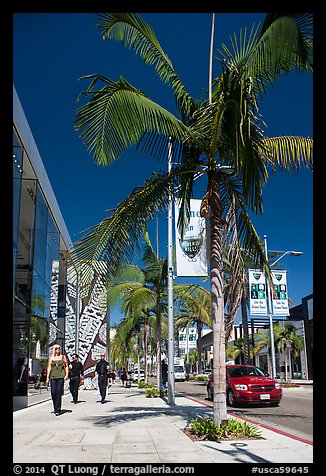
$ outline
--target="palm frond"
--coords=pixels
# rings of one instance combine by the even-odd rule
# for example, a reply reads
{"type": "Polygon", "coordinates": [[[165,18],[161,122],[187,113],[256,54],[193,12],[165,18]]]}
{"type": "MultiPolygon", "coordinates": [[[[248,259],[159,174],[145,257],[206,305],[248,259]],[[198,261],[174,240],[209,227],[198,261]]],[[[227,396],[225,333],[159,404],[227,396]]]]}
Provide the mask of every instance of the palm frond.
{"type": "Polygon", "coordinates": [[[281,170],[291,171],[289,170],[298,170],[302,165],[313,169],[313,139],[311,138],[294,136],[280,136],[282,137],[265,138],[262,142],[262,146],[261,151],[264,158],[265,156],[267,163],[272,164],[272,169],[274,172],[277,166],[281,170]]]}
{"type": "Polygon", "coordinates": [[[97,15],[96,26],[100,31],[104,39],[112,39],[120,42],[126,47],[134,50],[135,53],[140,55],[145,64],[154,65],[157,73],[164,83],[169,83],[173,87],[177,103],[180,107],[183,115],[189,116],[194,109],[194,102],[176,73],[170,60],[163,50],[154,32],[146,22],[136,13],[103,13],[97,15]]]}
{"type": "Polygon", "coordinates": [[[77,109],[74,122],[76,130],[81,130],[80,137],[97,164],[106,166],[119,158],[124,151],[129,147],[140,143],[147,134],[151,137],[151,151],[155,157],[155,151],[167,150],[168,137],[176,138],[181,142],[186,129],[182,122],[168,111],[151,100],[141,91],[131,85],[122,77],[117,83],[97,75],[91,75],[84,78],[95,77],[88,89],[83,93],[86,97],[91,96],[87,103],[77,109]],[[105,81],[105,85],[99,90],[93,90],[97,80],[105,81]]]}

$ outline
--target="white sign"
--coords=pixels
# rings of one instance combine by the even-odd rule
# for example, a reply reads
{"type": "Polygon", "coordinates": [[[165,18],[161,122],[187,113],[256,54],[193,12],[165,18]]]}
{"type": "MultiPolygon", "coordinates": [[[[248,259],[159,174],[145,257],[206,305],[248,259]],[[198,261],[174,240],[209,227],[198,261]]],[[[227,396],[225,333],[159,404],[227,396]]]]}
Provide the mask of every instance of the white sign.
{"type": "Polygon", "coordinates": [[[282,270],[277,271],[272,271],[273,291],[272,299],[273,307],[273,316],[289,316],[288,300],[287,287],[286,271],[282,270]]]}
{"type": "Polygon", "coordinates": [[[187,328],[183,330],[179,330],[179,349],[185,349],[187,354],[189,350],[197,348],[197,329],[195,328],[187,328]]]}
{"type": "Polygon", "coordinates": [[[188,348],[189,350],[197,348],[197,329],[195,328],[189,328],[188,341],[188,348]]]}
{"type": "Polygon", "coordinates": [[[179,331],[179,348],[182,349],[186,349],[187,347],[187,334],[186,330],[184,331],[179,331]]]}
{"type": "Polygon", "coordinates": [[[205,218],[200,217],[200,210],[201,200],[192,199],[190,202],[190,220],[184,235],[182,238],[179,233],[177,225],[178,221],[180,208],[175,202],[175,225],[176,247],[176,272],[177,276],[207,276],[207,257],[206,234],[206,222],[205,218]]]}
{"type": "Polygon", "coordinates": [[[267,305],[266,286],[265,273],[259,270],[248,270],[249,276],[249,281],[250,303],[250,315],[256,315],[267,316],[267,305]]]}

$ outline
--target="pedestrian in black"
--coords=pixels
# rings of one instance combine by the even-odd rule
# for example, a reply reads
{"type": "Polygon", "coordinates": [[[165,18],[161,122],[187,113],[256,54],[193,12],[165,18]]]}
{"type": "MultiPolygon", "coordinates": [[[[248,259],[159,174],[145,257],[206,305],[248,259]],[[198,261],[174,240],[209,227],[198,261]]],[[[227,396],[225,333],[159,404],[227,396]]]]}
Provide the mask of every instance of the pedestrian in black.
{"type": "Polygon", "coordinates": [[[78,356],[77,354],[73,354],[72,358],[72,362],[69,367],[70,386],[69,384],[71,394],[73,398],[73,403],[76,404],[78,403],[78,393],[79,387],[84,378],[84,371],[82,363],[78,361],[78,356]]]}
{"type": "Polygon", "coordinates": [[[98,378],[98,384],[101,396],[101,403],[104,403],[105,401],[106,394],[108,382],[108,378],[109,364],[105,359],[105,353],[101,354],[101,359],[97,362],[95,370],[95,374],[98,378]]]}
{"type": "Polygon", "coordinates": [[[122,372],[121,377],[122,386],[127,387],[128,375],[126,368],[123,368],[122,372]]]}
{"type": "Polygon", "coordinates": [[[162,383],[163,391],[166,387],[166,385],[168,377],[168,366],[165,360],[163,358],[162,363],[162,367],[161,365],[162,371],[162,383]]]}

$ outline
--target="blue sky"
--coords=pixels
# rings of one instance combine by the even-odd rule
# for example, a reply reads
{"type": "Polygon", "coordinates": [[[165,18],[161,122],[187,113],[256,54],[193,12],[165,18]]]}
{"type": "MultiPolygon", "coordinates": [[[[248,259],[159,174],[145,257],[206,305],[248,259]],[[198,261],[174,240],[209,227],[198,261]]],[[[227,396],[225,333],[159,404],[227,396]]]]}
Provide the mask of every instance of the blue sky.
{"type": "MultiPolygon", "coordinates": [[[[142,184],[152,171],[167,167],[150,158],[138,155],[132,148],[109,168],[100,167],[94,164],[73,126],[77,97],[89,84],[87,80],[77,81],[81,76],[98,72],[115,81],[122,75],[133,85],[140,88],[154,100],[174,112],[174,102],[171,90],[158,80],[153,68],[144,65],[140,58],[117,42],[103,41],[96,27],[94,13],[16,13],[14,17],[14,44],[13,67],[14,83],[73,243],[78,239],[77,233],[107,217],[105,210],[114,208],[134,187],[142,184]]],[[[313,292],[313,174],[306,168],[296,173],[288,174],[276,172],[263,190],[264,212],[261,216],[251,216],[261,239],[266,233],[269,249],[282,251],[291,250],[302,251],[303,255],[299,257],[286,256],[282,262],[287,270],[289,295],[295,305],[300,304],[302,298],[313,292]]],[[[144,18],[154,30],[161,44],[189,92],[196,98],[200,98],[208,82],[208,66],[211,20],[211,13],[145,13],[144,18]]],[[[312,75],[293,73],[277,81],[260,104],[260,112],[268,126],[265,136],[296,135],[312,137],[313,130],[312,89],[312,75]]],[[[263,20],[266,14],[252,13],[216,13],[215,34],[215,53],[222,43],[230,44],[230,36],[263,20]]],[[[167,256],[167,214],[161,214],[159,222],[160,257],[167,256]]],[[[152,243],[155,244],[155,222],[149,228],[152,243]]],[[[202,192],[205,183],[198,180],[198,195],[202,192]]],[[[217,60],[213,63],[215,76],[220,72],[217,60]]],[[[176,282],[190,282],[190,278],[176,278],[176,282]]],[[[112,317],[113,323],[121,317],[115,312],[112,317]]]]}

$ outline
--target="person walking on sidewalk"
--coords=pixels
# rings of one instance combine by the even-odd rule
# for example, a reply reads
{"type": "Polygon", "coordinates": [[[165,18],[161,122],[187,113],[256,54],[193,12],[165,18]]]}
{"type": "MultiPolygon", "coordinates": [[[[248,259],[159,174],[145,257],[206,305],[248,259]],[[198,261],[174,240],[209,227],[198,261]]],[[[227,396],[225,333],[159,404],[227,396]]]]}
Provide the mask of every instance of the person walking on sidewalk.
{"type": "Polygon", "coordinates": [[[77,354],[73,354],[72,358],[72,362],[69,367],[70,367],[69,373],[70,381],[69,388],[70,386],[70,392],[73,398],[73,403],[77,405],[78,399],[78,392],[80,384],[83,381],[84,377],[84,371],[82,363],[78,361],[78,357],[79,358],[77,354]]]}
{"type": "Polygon", "coordinates": [[[123,387],[127,387],[128,375],[126,368],[123,368],[121,376],[121,380],[122,384],[123,387]]]}
{"type": "Polygon", "coordinates": [[[162,390],[164,391],[166,387],[166,385],[168,378],[168,366],[164,358],[162,361],[161,369],[162,381],[162,390]]]}
{"type": "Polygon", "coordinates": [[[51,392],[51,396],[55,415],[58,416],[61,414],[61,405],[64,386],[64,381],[68,379],[68,365],[66,357],[61,353],[61,348],[58,344],[54,344],[52,356],[49,357],[48,361],[46,383],[48,383],[50,379],[51,392]]]}
{"type": "Polygon", "coordinates": [[[103,352],[101,355],[100,361],[97,362],[95,370],[95,374],[98,378],[98,384],[101,396],[101,403],[103,404],[105,401],[106,394],[108,382],[108,376],[109,364],[105,359],[105,355],[103,352]]]}

